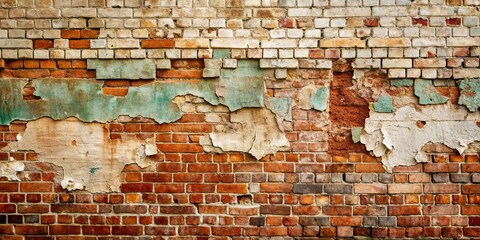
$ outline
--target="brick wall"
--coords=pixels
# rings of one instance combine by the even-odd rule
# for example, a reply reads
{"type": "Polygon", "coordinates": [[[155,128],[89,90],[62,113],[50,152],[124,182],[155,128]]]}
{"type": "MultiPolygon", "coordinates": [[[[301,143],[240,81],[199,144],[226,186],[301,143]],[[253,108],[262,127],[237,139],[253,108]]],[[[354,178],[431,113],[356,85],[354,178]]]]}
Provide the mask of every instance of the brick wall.
{"type": "Polygon", "coordinates": [[[357,237],[392,238],[480,238],[480,114],[480,2],[476,0],[193,0],[0,0],[0,234],[3,239],[257,239],[261,238],[302,239],[357,237]]]}

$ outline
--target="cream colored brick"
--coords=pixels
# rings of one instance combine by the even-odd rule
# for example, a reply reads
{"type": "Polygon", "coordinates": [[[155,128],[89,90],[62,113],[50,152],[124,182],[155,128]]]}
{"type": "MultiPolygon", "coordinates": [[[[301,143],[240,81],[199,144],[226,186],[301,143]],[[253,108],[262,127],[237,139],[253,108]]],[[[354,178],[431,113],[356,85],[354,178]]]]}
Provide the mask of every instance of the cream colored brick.
{"type": "Polygon", "coordinates": [[[465,68],[463,69],[454,69],[453,72],[453,78],[458,79],[463,79],[476,78],[480,78],[480,68],[465,68]]]}
{"type": "Polygon", "coordinates": [[[22,59],[26,58],[29,59],[33,58],[33,50],[27,49],[19,49],[18,52],[18,58],[22,59]]]}
{"type": "Polygon", "coordinates": [[[61,59],[65,58],[65,54],[64,50],[55,49],[51,49],[49,54],[51,59],[61,59]]]}
{"type": "Polygon", "coordinates": [[[323,48],[344,48],[342,47],[349,48],[356,47],[361,48],[365,48],[366,46],[366,41],[359,38],[352,38],[348,39],[340,38],[334,38],[332,39],[321,39],[320,42],[320,47],[323,48]]]}
{"type": "Polygon", "coordinates": [[[139,48],[139,40],[135,39],[108,39],[107,44],[108,48],[118,49],[119,48],[139,48]]]}
{"type": "Polygon", "coordinates": [[[199,38],[197,39],[179,39],[175,40],[175,47],[178,48],[209,48],[210,43],[209,39],[199,38]]]}
{"type": "Polygon", "coordinates": [[[329,8],[324,10],[324,14],[323,16],[328,18],[337,17],[367,17],[371,15],[371,9],[368,7],[351,7],[347,8],[343,7],[341,8],[329,8]]]}
{"type": "Polygon", "coordinates": [[[405,78],[406,76],[406,69],[389,69],[388,72],[388,78],[405,78]]]}
{"type": "Polygon", "coordinates": [[[377,68],[381,68],[381,63],[380,59],[355,59],[352,65],[353,68],[358,69],[364,69],[377,68]]]}
{"type": "Polygon", "coordinates": [[[59,18],[60,16],[60,11],[59,9],[45,8],[37,8],[33,9],[27,9],[27,15],[26,13],[27,18],[59,18]]]}
{"type": "Polygon", "coordinates": [[[18,51],[14,49],[4,49],[1,51],[2,57],[2,58],[7,59],[18,59],[18,51]]]}
{"type": "Polygon", "coordinates": [[[0,39],[0,48],[27,48],[31,49],[33,47],[33,43],[32,40],[24,39],[0,39]]]}
{"type": "Polygon", "coordinates": [[[103,18],[125,18],[132,17],[132,14],[133,12],[131,8],[100,8],[96,11],[98,11],[98,17],[103,18]]]}
{"type": "Polygon", "coordinates": [[[168,8],[135,8],[133,12],[133,16],[138,18],[151,17],[169,17],[170,15],[171,10],[168,8]]]}
{"type": "Polygon", "coordinates": [[[294,59],[261,59],[260,62],[260,68],[298,68],[298,60],[294,59]]]}
{"type": "Polygon", "coordinates": [[[63,8],[62,7],[61,12],[62,17],[72,18],[73,17],[77,17],[92,18],[96,17],[97,11],[95,8],[63,8]]]}
{"type": "Polygon", "coordinates": [[[296,48],[298,45],[298,40],[292,39],[273,39],[271,40],[262,40],[261,43],[261,47],[264,48],[296,48]]]}
{"type": "Polygon", "coordinates": [[[89,49],[87,50],[82,50],[81,55],[82,59],[94,59],[98,58],[98,54],[97,50],[93,50],[89,49]]]}
{"type": "Polygon", "coordinates": [[[155,61],[157,69],[171,69],[171,61],[168,59],[159,59],[155,60],[155,61]]]}
{"type": "Polygon", "coordinates": [[[480,37],[469,37],[471,38],[463,37],[455,37],[453,38],[447,38],[447,46],[452,47],[472,47],[479,46],[480,44],[480,37]]]}
{"type": "Polygon", "coordinates": [[[444,38],[415,38],[413,39],[412,40],[412,46],[415,47],[433,47],[435,46],[440,47],[444,47],[446,44],[446,42],[444,38]]]}
{"type": "Polygon", "coordinates": [[[411,68],[412,66],[412,60],[410,59],[383,59],[382,62],[382,68],[411,68]]]}
{"type": "Polygon", "coordinates": [[[193,59],[198,58],[198,51],[195,49],[183,49],[185,50],[181,50],[181,57],[185,59],[193,59]]]}
{"type": "Polygon", "coordinates": [[[257,48],[260,46],[259,41],[260,40],[252,39],[213,39],[211,42],[211,47],[214,48],[257,48]]]}
{"type": "Polygon", "coordinates": [[[101,59],[113,59],[114,57],[114,50],[105,49],[102,49],[98,50],[98,57],[101,59]]]}
{"type": "Polygon", "coordinates": [[[411,44],[410,39],[406,38],[370,38],[368,41],[368,46],[371,47],[410,47],[411,44]]]}

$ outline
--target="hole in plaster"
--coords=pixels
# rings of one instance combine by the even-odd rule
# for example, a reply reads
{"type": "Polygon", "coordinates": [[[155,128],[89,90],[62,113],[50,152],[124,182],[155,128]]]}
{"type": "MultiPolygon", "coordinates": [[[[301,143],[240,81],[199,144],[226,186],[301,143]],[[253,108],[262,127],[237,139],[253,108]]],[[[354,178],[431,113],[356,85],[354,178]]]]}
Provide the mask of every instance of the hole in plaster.
{"type": "Polygon", "coordinates": [[[416,122],[416,126],[419,128],[423,128],[426,124],[426,121],[420,121],[420,120],[416,122]]]}
{"type": "Polygon", "coordinates": [[[30,80],[23,88],[23,94],[22,92],[23,100],[40,100],[41,98],[42,97],[36,96],[35,95],[35,90],[36,90],[32,82],[30,80]]]}

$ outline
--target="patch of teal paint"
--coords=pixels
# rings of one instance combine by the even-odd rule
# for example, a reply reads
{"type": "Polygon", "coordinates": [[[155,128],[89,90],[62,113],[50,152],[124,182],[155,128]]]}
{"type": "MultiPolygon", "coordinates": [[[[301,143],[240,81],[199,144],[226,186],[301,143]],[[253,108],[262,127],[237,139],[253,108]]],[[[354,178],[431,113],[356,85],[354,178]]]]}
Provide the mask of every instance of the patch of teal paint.
{"type": "Polygon", "coordinates": [[[41,97],[41,100],[26,101],[22,99],[22,89],[29,80],[17,79],[2,79],[0,83],[0,125],[8,124],[15,120],[33,120],[45,116],[58,120],[73,116],[85,122],[105,122],[112,121],[122,115],[127,115],[133,117],[140,116],[151,118],[160,123],[177,121],[184,113],[171,101],[177,96],[191,94],[203,98],[209,103],[215,105],[220,103],[215,93],[218,81],[212,80],[180,82],[155,82],[137,87],[131,87],[125,97],[110,96],[102,93],[103,82],[92,80],[66,79],[37,79],[31,81],[36,89],[35,95],[41,97]]]}
{"type": "Polygon", "coordinates": [[[430,104],[440,104],[445,103],[448,99],[447,97],[443,96],[437,91],[433,85],[431,80],[417,79],[414,84],[414,93],[418,98],[419,96],[419,103],[423,105],[430,104]]]}
{"type": "Polygon", "coordinates": [[[375,112],[386,113],[390,113],[394,112],[393,102],[391,96],[387,95],[382,95],[378,98],[377,102],[374,103],[374,108],[375,112]]]}
{"type": "Polygon", "coordinates": [[[459,104],[464,105],[467,107],[470,112],[472,112],[477,111],[480,107],[480,79],[467,79],[469,80],[464,80],[460,81],[459,88],[461,89],[459,101],[459,104]]]}
{"type": "Polygon", "coordinates": [[[156,64],[154,60],[148,59],[122,60],[94,60],[90,59],[86,61],[88,69],[96,69],[96,79],[128,79],[132,80],[139,79],[155,79],[156,75],[156,64]]]}
{"type": "Polygon", "coordinates": [[[323,111],[326,110],[327,106],[327,102],[329,97],[329,89],[326,87],[322,87],[318,89],[317,89],[314,94],[312,94],[311,100],[311,104],[314,109],[319,111],[323,111]]]}
{"type": "Polygon", "coordinates": [[[360,137],[362,133],[363,129],[363,127],[352,127],[351,129],[352,141],[355,143],[359,143],[360,141],[360,137]]]}
{"type": "Polygon", "coordinates": [[[91,167],[90,170],[90,174],[92,175],[94,174],[99,170],[101,169],[98,167],[91,167]]]}
{"type": "Polygon", "coordinates": [[[218,59],[227,59],[231,58],[231,50],[229,49],[214,49],[213,54],[213,58],[218,59]]]}
{"type": "Polygon", "coordinates": [[[265,99],[265,103],[266,107],[279,117],[284,119],[288,121],[292,121],[292,115],[291,102],[292,104],[291,98],[273,97],[268,97],[265,99]]]}
{"type": "Polygon", "coordinates": [[[392,86],[397,87],[402,87],[413,86],[413,80],[411,79],[394,79],[390,80],[391,87],[392,86]]]}
{"type": "Polygon", "coordinates": [[[222,69],[216,94],[220,97],[221,103],[225,104],[231,111],[234,111],[246,107],[264,107],[265,85],[263,72],[259,67],[258,61],[254,60],[239,60],[238,65],[236,69],[222,69]]]}

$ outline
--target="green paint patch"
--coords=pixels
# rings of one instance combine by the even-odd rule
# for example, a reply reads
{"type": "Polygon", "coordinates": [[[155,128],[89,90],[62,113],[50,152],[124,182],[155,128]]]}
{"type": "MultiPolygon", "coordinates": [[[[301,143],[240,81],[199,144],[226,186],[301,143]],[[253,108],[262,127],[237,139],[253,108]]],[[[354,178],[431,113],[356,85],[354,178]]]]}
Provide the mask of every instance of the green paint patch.
{"type": "Polygon", "coordinates": [[[423,105],[432,104],[441,104],[446,102],[449,98],[443,96],[437,91],[433,85],[431,80],[417,79],[414,84],[414,93],[418,98],[419,96],[419,103],[423,105]]]}
{"type": "Polygon", "coordinates": [[[326,110],[327,106],[327,102],[329,97],[329,89],[326,87],[322,87],[318,89],[317,89],[313,95],[312,93],[311,100],[311,104],[314,109],[319,111],[323,111],[326,110]]]}
{"type": "Polygon", "coordinates": [[[240,60],[236,69],[222,69],[218,86],[216,93],[220,98],[220,102],[226,105],[232,111],[234,111],[246,107],[264,107],[265,85],[263,72],[259,67],[258,61],[254,60],[240,60]]]}
{"type": "Polygon", "coordinates": [[[47,116],[57,120],[69,117],[76,117],[85,122],[105,122],[112,121],[122,115],[127,115],[133,117],[140,116],[151,118],[160,123],[177,121],[184,113],[171,101],[177,96],[191,94],[203,98],[209,103],[215,105],[219,104],[219,98],[214,94],[218,81],[195,81],[170,83],[158,82],[143,85],[139,87],[131,87],[125,97],[110,96],[102,93],[103,82],[92,80],[64,79],[37,79],[31,81],[36,89],[35,95],[40,97],[40,100],[26,101],[22,99],[22,89],[29,80],[10,79],[0,81],[0,125],[8,124],[14,120],[32,120],[47,116]]]}
{"type": "Polygon", "coordinates": [[[390,80],[390,85],[396,87],[406,87],[413,86],[413,80],[411,79],[392,79],[394,80],[390,80]]]}
{"type": "Polygon", "coordinates": [[[265,103],[266,107],[279,117],[284,119],[288,121],[292,121],[292,115],[291,102],[292,104],[291,98],[273,97],[268,97],[265,99],[265,103]]]}
{"type": "Polygon", "coordinates": [[[231,50],[229,49],[214,49],[213,54],[213,58],[218,59],[226,59],[231,58],[231,50]]]}
{"type": "Polygon", "coordinates": [[[467,107],[470,112],[472,112],[477,111],[480,107],[480,79],[467,79],[469,80],[464,80],[460,81],[459,88],[461,89],[459,101],[459,104],[464,105],[467,107]]]}
{"type": "Polygon", "coordinates": [[[374,103],[374,108],[375,112],[386,113],[390,113],[394,112],[393,102],[391,96],[387,95],[382,95],[378,98],[377,102],[374,103]]]}
{"type": "Polygon", "coordinates": [[[156,65],[155,61],[150,59],[126,60],[92,60],[87,60],[87,65],[88,69],[96,69],[96,79],[128,79],[132,80],[139,79],[156,79],[156,65]]]}
{"type": "Polygon", "coordinates": [[[351,129],[352,141],[355,143],[359,143],[360,141],[360,137],[362,133],[363,129],[363,127],[352,127],[351,129]]]}

